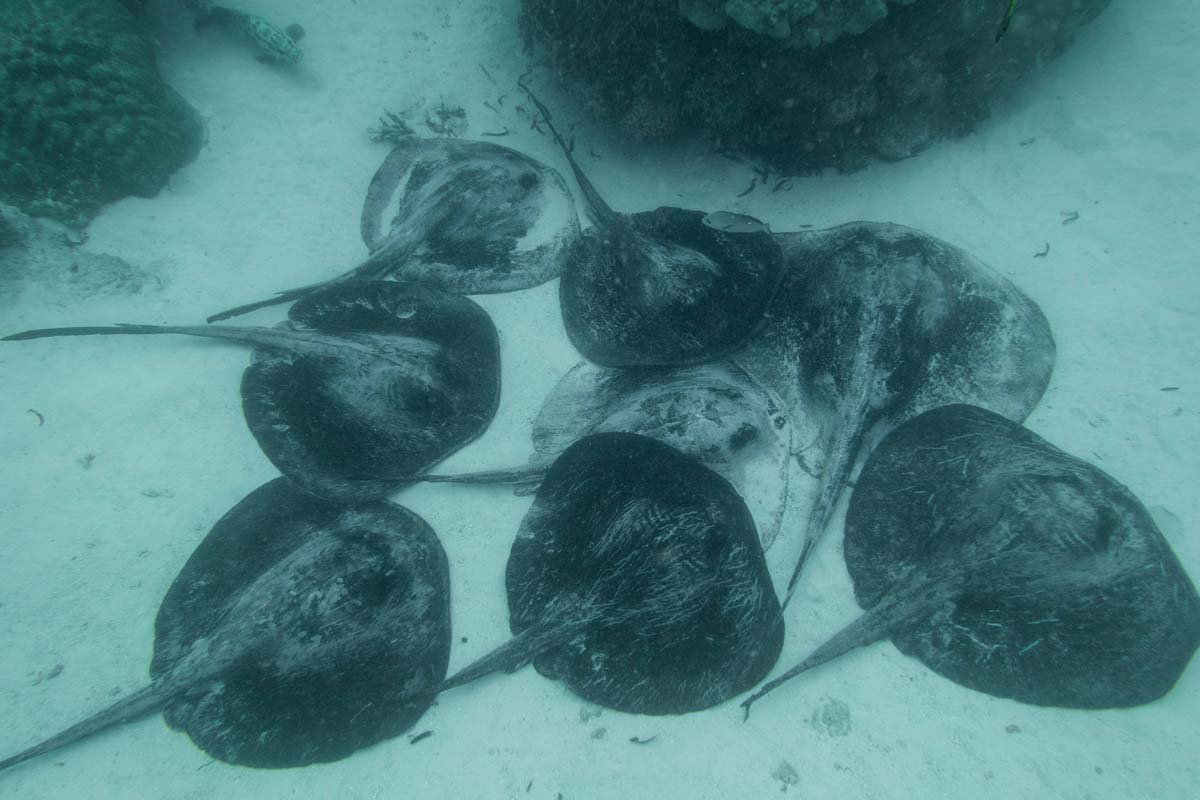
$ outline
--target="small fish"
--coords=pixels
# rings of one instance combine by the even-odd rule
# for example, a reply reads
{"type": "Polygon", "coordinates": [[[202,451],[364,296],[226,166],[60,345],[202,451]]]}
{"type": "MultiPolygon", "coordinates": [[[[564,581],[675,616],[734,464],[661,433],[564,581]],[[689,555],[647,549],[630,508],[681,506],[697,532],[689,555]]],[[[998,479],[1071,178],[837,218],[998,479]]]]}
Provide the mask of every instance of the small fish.
{"type": "Polygon", "coordinates": [[[747,215],[723,211],[716,211],[703,216],[702,223],[711,228],[728,233],[752,233],[763,232],[770,233],[769,225],[757,219],[747,215]]]}
{"type": "Polygon", "coordinates": [[[1009,27],[1017,5],[1017,0],[1009,0],[1006,11],[995,36],[995,42],[997,43],[1003,38],[1009,27]]]}
{"type": "Polygon", "coordinates": [[[262,17],[222,6],[214,5],[201,9],[197,22],[197,28],[212,22],[243,36],[261,51],[255,58],[262,63],[285,64],[295,64],[302,60],[303,52],[296,43],[306,35],[304,30],[299,24],[292,24],[282,31],[262,17]]]}

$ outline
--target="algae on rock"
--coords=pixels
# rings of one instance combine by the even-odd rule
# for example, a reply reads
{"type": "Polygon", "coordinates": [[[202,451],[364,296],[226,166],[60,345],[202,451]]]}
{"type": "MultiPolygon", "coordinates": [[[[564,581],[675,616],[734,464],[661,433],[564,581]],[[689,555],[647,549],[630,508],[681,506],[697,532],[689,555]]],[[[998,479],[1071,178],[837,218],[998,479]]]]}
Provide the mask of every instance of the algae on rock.
{"type": "Polygon", "coordinates": [[[861,34],[888,15],[888,4],[910,5],[917,0],[679,0],[679,11],[687,19],[702,29],[713,30],[721,28],[730,19],[745,29],[783,41],[792,46],[813,48],[835,41],[844,35],[861,34]]]}
{"type": "Polygon", "coordinates": [[[586,105],[638,137],[662,139],[700,133],[722,148],[761,157],[787,172],[798,173],[830,167],[853,171],[876,159],[893,160],[913,155],[938,139],[969,134],[1017,79],[1067,48],[1079,28],[1102,11],[1111,0],[1046,0],[1020,4],[1007,35],[997,44],[994,35],[1005,5],[997,0],[522,0],[522,27],[528,45],[538,45],[551,65],[575,84],[586,105]]]}
{"type": "Polygon", "coordinates": [[[159,76],[148,21],[120,0],[0,0],[0,97],[0,198],[30,213],[82,225],[102,205],[128,195],[153,196],[164,186],[170,174],[195,156],[203,134],[198,115],[159,76]]]}

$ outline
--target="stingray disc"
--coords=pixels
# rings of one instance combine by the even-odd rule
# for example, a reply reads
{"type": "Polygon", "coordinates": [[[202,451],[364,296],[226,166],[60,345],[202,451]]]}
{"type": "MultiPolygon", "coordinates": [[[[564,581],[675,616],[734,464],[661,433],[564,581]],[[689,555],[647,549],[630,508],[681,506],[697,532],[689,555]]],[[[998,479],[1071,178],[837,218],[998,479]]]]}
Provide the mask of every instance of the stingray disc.
{"type": "Polygon", "coordinates": [[[532,428],[537,461],[550,462],[575,441],[590,433],[623,432],[649,436],[697,459],[732,482],[753,513],[764,549],[769,547],[777,535],[784,510],[793,442],[790,416],[776,397],[730,361],[674,368],[619,369],[599,367],[584,361],[576,365],[558,382],[540,410],[532,428]]]}
{"type": "Polygon", "coordinates": [[[709,361],[741,344],[757,326],[782,272],[782,256],[779,246],[767,232],[730,233],[703,224],[703,212],[666,207],[652,211],[620,216],[620,225],[599,224],[583,233],[572,247],[559,289],[562,313],[568,337],[583,356],[598,364],[615,367],[684,364],[709,361]]]}
{"type": "Polygon", "coordinates": [[[339,347],[335,356],[259,347],[242,380],[243,409],[251,431],[268,457],[282,473],[310,493],[341,501],[384,496],[407,477],[427,468],[483,433],[495,414],[500,390],[499,344],[496,331],[488,315],[470,299],[418,286],[378,281],[337,284],[305,297],[290,308],[288,328],[336,335],[360,347],[339,347]]]}
{"type": "Polygon", "coordinates": [[[361,230],[376,266],[396,278],[464,293],[504,292],[532,287],[559,276],[568,247],[579,235],[579,221],[569,192],[559,172],[519,152],[488,142],[410,137],[397,144],[372,178],[362,209],[361,230]],[[399,257],[394,265],[380,259],[395,243],[399,257]],[[414,249],[408,245],[414,236],[420,240],[414,249]]]}
{"type": "Polygon", "coordinates": [[[844,553],[860,604],[869,610],[915,574],[950,577],[944,601],[891,634],[896,646],[951,680],[986,693],[1040,705],[1092,708],[1135,706],[1161,697],[1174,685],[1200,642],[1200,596],[1142,504],[1128,490],[1100,470],[1061,451],[1015,423],[984,409],[959,405],[931,410],[895,430],[873,453],[858,480],[847,515],[844,553]]]}
{"type": "Polygon", "coordinates": [[[887,415],[893,425],[940,405],[962,402],[985,407],[1016,421],[1023,421],[1044,393],[1054,366],[1055,347],[1049,324],[1038,306],[1009,281],[962,250],[918,230],[888,223],[856,222],[821,231],[778,234],[788,268],[759,333],[735,358],[788,402],[799,394],[806,396],[798,405],[838,407],[846,393],[873,386],[881,395],[871,409],[887,415]],[[861,353],[858,333],[874,319],[887,324],[865,343],[873,346],[865,380],[854,374],[861,353]]]}
{"type": "Polygon", "coordinates": [[[805,528],[807,539],[789,585],[789,596],[813,546],[825,530],[855,464],[893,427],[925,410],[950,403],[969,403],[989,408],[1019,422],[1025,418],[1046,390],[1055,360],[1055,347],[1048,323],[1039,308],[1015,286],[962,251],[916,230],[890,224],[854,223],[823,231],[782,235],[788,268],[759,331],[734,359],[784,400],[795,422],[809,415],[816,424],[822,457],[817,488],[805,528]]]}
{"type": "Polygon", "coordinates": [[[190,661],[229,659],[229,667],[196,693],[173,700],[165,711],[166,720],[214,758],[249,767],[290,767],[335,760],[404,731],[416,721],[432,703],[429,691],[445,677],[450,645],[448,568],[443,550],[431,528],[412,511],[384,502],[346,508],[305,495],[280,478],[257,489],[227,513],[197,548],[165,595],[157,619],[152,674],[156,680],[189,668],[190,661]]]}
{"type": "Polygon", "coordinates": [[[566,641],[541,652],[533,661],[540,674],[563,681],[571,690],[590,701],[623,711],[649,714],[682,713],[715,705],[755,685],[775,663],[783,641],[779,607],[748,509],[727,481],[695,460],[649,438],[628,434],[606,433],[587,437],[570,446],[550,469],[520,530],[509,557],[506,582],[513,635],[560,613],[591,619],[566,641]]]}

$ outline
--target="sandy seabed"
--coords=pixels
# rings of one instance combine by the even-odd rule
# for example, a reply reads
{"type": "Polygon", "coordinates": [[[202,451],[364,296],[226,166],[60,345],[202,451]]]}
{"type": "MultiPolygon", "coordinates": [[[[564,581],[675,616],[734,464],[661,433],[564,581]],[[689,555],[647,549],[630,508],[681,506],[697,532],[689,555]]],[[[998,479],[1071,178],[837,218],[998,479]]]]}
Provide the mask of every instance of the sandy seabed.
{"type": "MultiPolygon", "coordinates": [[[[1200,247],[1200,46],[1193,0],[1154,3],[1114,3],[1065,55],[1031,76],[977,133],[897,164],[877,165],[860,173],[798,179],[789,192],[739,194],[751,169],[693,146],[668,148],[631,144],[586,121],[543,71],[537,85],[590,151],[584,165],[615,208],[633,211],[666,204],[755,214],[778,231],[864,219],[909,224],[962,247],[1015,282],[1043,308],[1055,332],[1060,356],[1051,387],[1027,424],[1049,441],[1102,467],[1143,499],[1190,574],[1200,575],[1200,247]]],[[[1193,665],[1168,697],[1140,709],[1100,712],[1036,708],[966,690],[881,642],[776,691],[744,725],[736,703],[680,717],[638,717],[594,708],[530,669],[478,682],[444,697],[412,730],[435,733],[415,745],[402,735],[333,764],[283,771],[252,770],[214,762],[155,715],[0,775],[0,797],[51,798],[744,798],[789,795],[805,798],[1188,798],[1200,796],[1200,667],[1193,665]],[[795,769],[795,784],[781,781],[783,761],[795,769]]],[[[196,323],[215,310],[337,274],[366,254],[357,229],[363,192],[386,150],[365,135],[382,111],[460,105],[468,111],[468,138],[507,127],[514,133],[501,141],[566,171],[558,152],[516,112],[515,80],[528,67],[516,26],[517,0],[298,2],[247,0],[241,6],[278,22],[304,24],[306,59],[294,72],[262,67],[237,43],[178,21],[163,30],[163,71],[208,121],[208,144],[158,197],[115,203],[92,222],[84,251],[116,255],[153,277],[138,291],[83,292],[68,282],[28,282],[0,295],[0,330],[108,322],[196,323]]],[[[146,683],[157,604],[193,548],[227,509],[276,473],[243,425],[237,386],[248,353],[241,347],[175,337],[57,339],[0,346],[0,752],[15,751],[146,683]]],[[[454,671],[508,637],[502,575],[511,540],[529,502],[499,488],[415,487],[397,498],[431,522],[451,559],[454,671]]],[[[477,298],[495,319],[502,341],[504,391],[497,420],[483,437],[444,463],[447,471],[505,465],[527,458],[531,418],[557,379],[578,360],[561,329],[555,282],[529,291],[477,298]]],[[[820,546],[789,617],[782,669],[857,614],[836,534],[820,546]]],[[[799,545],[785,530],[769,561],[782,579],[799,545]]],[[[267,325],[285,316],[277,307],[249,319],[267,325]]]]}

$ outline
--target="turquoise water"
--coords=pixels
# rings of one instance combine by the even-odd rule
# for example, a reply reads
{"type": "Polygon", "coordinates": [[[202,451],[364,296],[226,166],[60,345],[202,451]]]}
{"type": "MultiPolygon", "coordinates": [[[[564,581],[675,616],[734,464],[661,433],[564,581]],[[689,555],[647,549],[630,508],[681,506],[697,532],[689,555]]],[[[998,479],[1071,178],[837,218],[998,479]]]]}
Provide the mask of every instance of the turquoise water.
{"type": "MultiPolygon", "coordinates": [[[[1200,408],[1196,404],[1200,319],[1194,224],[1200,205],[1200,104],[1192,85],[1200,58],[1191,3],[1165,0],[1152,9],[1118,1],[1084,29],[1071,49],[1028,76],[970,137],[938,143],[917,157],[848,174],[797,176],[790,191],[739,195],[753,174],[751,165],[721,157],[703,143],[651,144],[632,141],[595,119],[542,67],[538,91],[579,144],[589,176],[615,209],[633,211],[672,205],[752,214],[778,232],[870,219],[915,227],[970,253],[1033,298],[1048,318],[1059,352],[1049,389],[1026,423],[1031,430],[1124,482],[1147,507],[1186,570],[1200,575],[1194,476],[1200,474],[1200,408]]],[[[744,725],[736,701],[684,716],[643,716],[602,709],[527,668],[454,690],[405,733],[333,763],[289,770],[256,770],[217,762],[154,715],[0,774],[0,795],[19,797],[764,797],[784,790],[802,797],[1192,797],[1196,792],[1198,680],[1194,664],[1166,697],[1133,710],[1075,711],[1025,705],[972,691],[935,674],[885,641],[778,689],[744,725]]],[[[122,322],[196,324],[218,309],[334,276],[367,255],[357,230],[364,191],[388,149],[366,135],[385,108],[419,120],[442,104],[466,109],[465,139],[508,128],[501,142],[568,174],[560,152],[515,109],[516,81],[532,62],[522,51],[515,0],[330,4],[258,0],[246,10],[306,28],[304,61],[293,69],[263,68],[242,41],[193,29],[187,17],[169,16],[159,32],[161,72],[206,120],[207,140],[197,157],[153,198],[129,198],[105,207],[80,236],[46,224],[0,286],[0,334],[41,327],[122,322]]],[[[188,556],[224,512],[278,474],[244,424],[237,388],[248,358],[244,349],[187,337],[54,339],[0,345],[0,697],[5,723],[0,753],[20,749],[145,684],[158,606],[188,556]]],[[[508,638],[503,569],[530,500],[500,488],[424,485],[394,496],[435,530],[449,559],[453,673],[508,638]]],[[[528,290],[475,297],[498,329],[502,368],[500,406],[486,433],[439,465],[446,473],[509,466],[529,458],[531,425],[545,397],[580,357],[565,334],[555,281],[528,290]]],[[[842,501],[789,610],[778,674],[859,614],[841,552],[842,501]]],[[[779,541],[766,558],[781,590],[796,556],[812,479],[800,471],[779,541]]],[[[286,317],[278,306],[245,321],[268,326],[286,317]]]]}

